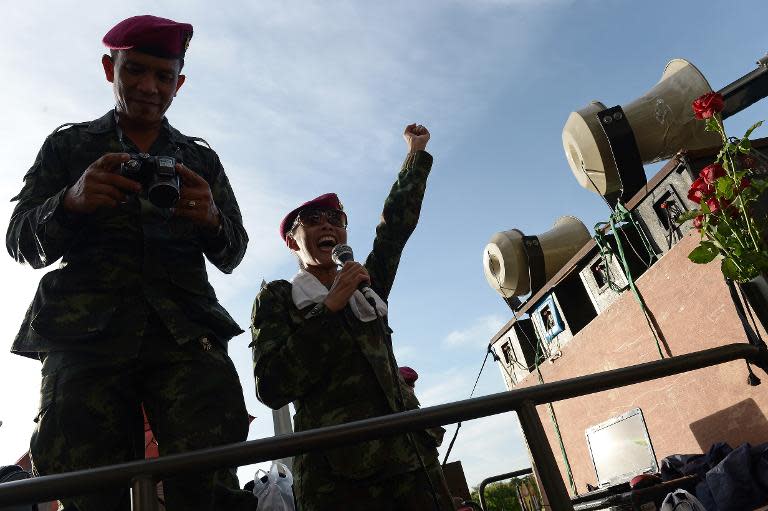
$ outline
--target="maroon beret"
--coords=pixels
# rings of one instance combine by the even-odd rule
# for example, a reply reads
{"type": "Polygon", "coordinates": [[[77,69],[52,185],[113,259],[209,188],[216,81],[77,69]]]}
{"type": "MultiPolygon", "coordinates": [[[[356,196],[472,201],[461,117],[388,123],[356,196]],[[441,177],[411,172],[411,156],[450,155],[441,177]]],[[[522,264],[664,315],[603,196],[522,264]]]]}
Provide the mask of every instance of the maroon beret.
{"type": "Polygon", "coordinates": [[[287,214],[280,223],[280,234],[282,239],[286,240],[287,235],[300,211],[306,209],[336,209],[343,210],[343,207],[338,197],[335,193],[326,193],[299,206],[287,214]]]}
{"type": "Polygon", "coordinates": [[[411,387],[415,387],[415,382],[418,378],[418,373],[413,369],[404,365],[403,367],[399,367],[399,371],[405,382],[405,383],[411,387]]]}
{"type": "Polygon", "coordinates": [[[183,58],[193,33],[192,25],[185,23],[178,23],[172,20],[148,15],[129,17],[115,25],[103,38],[103,42],[106,47],[113,50],[127,50],[132,49],[158,57],[172,59],[183,58]]]}

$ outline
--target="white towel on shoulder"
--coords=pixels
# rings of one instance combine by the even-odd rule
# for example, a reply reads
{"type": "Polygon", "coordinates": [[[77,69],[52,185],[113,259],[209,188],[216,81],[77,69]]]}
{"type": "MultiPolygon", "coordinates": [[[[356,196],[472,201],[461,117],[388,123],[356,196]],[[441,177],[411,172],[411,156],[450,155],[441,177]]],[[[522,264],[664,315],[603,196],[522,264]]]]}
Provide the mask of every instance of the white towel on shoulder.
{"type": "MultiPolygon", "coordinates": [[[[291,279],[292,287],[292,297],[296,306],[301,309],[311,304],[323,302],[329,291],[315,276],[303,269],[302,269],[291,279]]],[[[375,320],[377,316],[376,312],[368,302],[363,293],[358,290],[350,297],[349,303],[353,313],[359,319],[364,322],[369,322],[375,320]]],[[[387,305],[375,292],[371,290],[371,296],[373,296],[378,314],[383,317],[387,314],[387,305]]]]}

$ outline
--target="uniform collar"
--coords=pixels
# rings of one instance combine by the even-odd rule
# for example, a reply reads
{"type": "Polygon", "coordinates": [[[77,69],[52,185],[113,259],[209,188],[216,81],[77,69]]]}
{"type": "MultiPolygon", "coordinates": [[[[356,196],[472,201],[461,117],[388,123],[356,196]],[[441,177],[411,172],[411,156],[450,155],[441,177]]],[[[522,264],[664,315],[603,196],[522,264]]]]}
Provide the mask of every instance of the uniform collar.
{"type": "MultiPolygon", "coordinates": [[[[103,134],[115,130],[116,122],[115,110],[112,109],[101,117],[90,122],[86,130],[90,133],[97,134],[103,134]]],[[[172,143],[181,144],[189,144],[188,138],[172,127],[165,116],[162,121],[162,129],[164,133],[172,143]]]]}

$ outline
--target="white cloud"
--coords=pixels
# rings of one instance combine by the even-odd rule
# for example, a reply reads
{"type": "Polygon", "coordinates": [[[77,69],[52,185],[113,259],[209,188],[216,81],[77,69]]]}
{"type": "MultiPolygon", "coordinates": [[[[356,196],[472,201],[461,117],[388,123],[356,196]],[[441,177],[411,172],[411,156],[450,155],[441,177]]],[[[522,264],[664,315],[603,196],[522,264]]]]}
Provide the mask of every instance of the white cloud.
{"type": "Polygon", "coordinates": [[[406,365],[414,363],[409,361],[417,358],[419,353],[418,348],[412,345],[398,345],[394,347],[394,351],[395,357],[400,366],[406,365]]]}
{"type": "Polygon", "coordinates": [[[497,315],[488,315],[479,318],[471,325],[465,328],[451,331],[443,340],[443,344],[450,347],[459,347],[471,345],[475,346],[482,345],[487,345],[488,341],[492,338],[505,323],[504,319],[497,315]]]}

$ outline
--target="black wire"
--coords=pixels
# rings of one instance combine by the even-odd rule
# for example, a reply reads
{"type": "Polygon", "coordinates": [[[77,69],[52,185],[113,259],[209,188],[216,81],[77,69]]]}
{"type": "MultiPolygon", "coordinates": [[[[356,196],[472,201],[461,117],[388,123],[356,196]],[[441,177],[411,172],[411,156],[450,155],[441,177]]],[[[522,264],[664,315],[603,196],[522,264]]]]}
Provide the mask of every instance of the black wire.
{"type": "MultiPolygon", "coordinates": [[[[446,465],[448,458],[451,452],[458,435],[462,422],[458,422],[455,432],[451,440],[443,461],[442,466],[446,465]]],[[[487,361],[488,357],[491,352],[490,347],[489,347],[482,364],[469,397],[471,398],[475,391],[481,375],[483,371],[487,361]]]]}
{"type": "MultiPolygon", "coordinates": [[[[375,305],[375,301],[369,298],[369,303],[372,305],[377,317],[379,326],[388,346],[390,371],[394,380],[394,384],[398,391],[399,403],[400,411],[406,411],[405,405],[405,401],[402,388],[399,382],[397,364],[394,358],[393,347],[392,341],[388,326],[385,318],[380,315],[375,305]]],[[[440,511],[440,506],[437,491],[421,454],[411,432],[409,432],[405,435],[415,454],[428,482],[436,511],[440,511]]]]}

